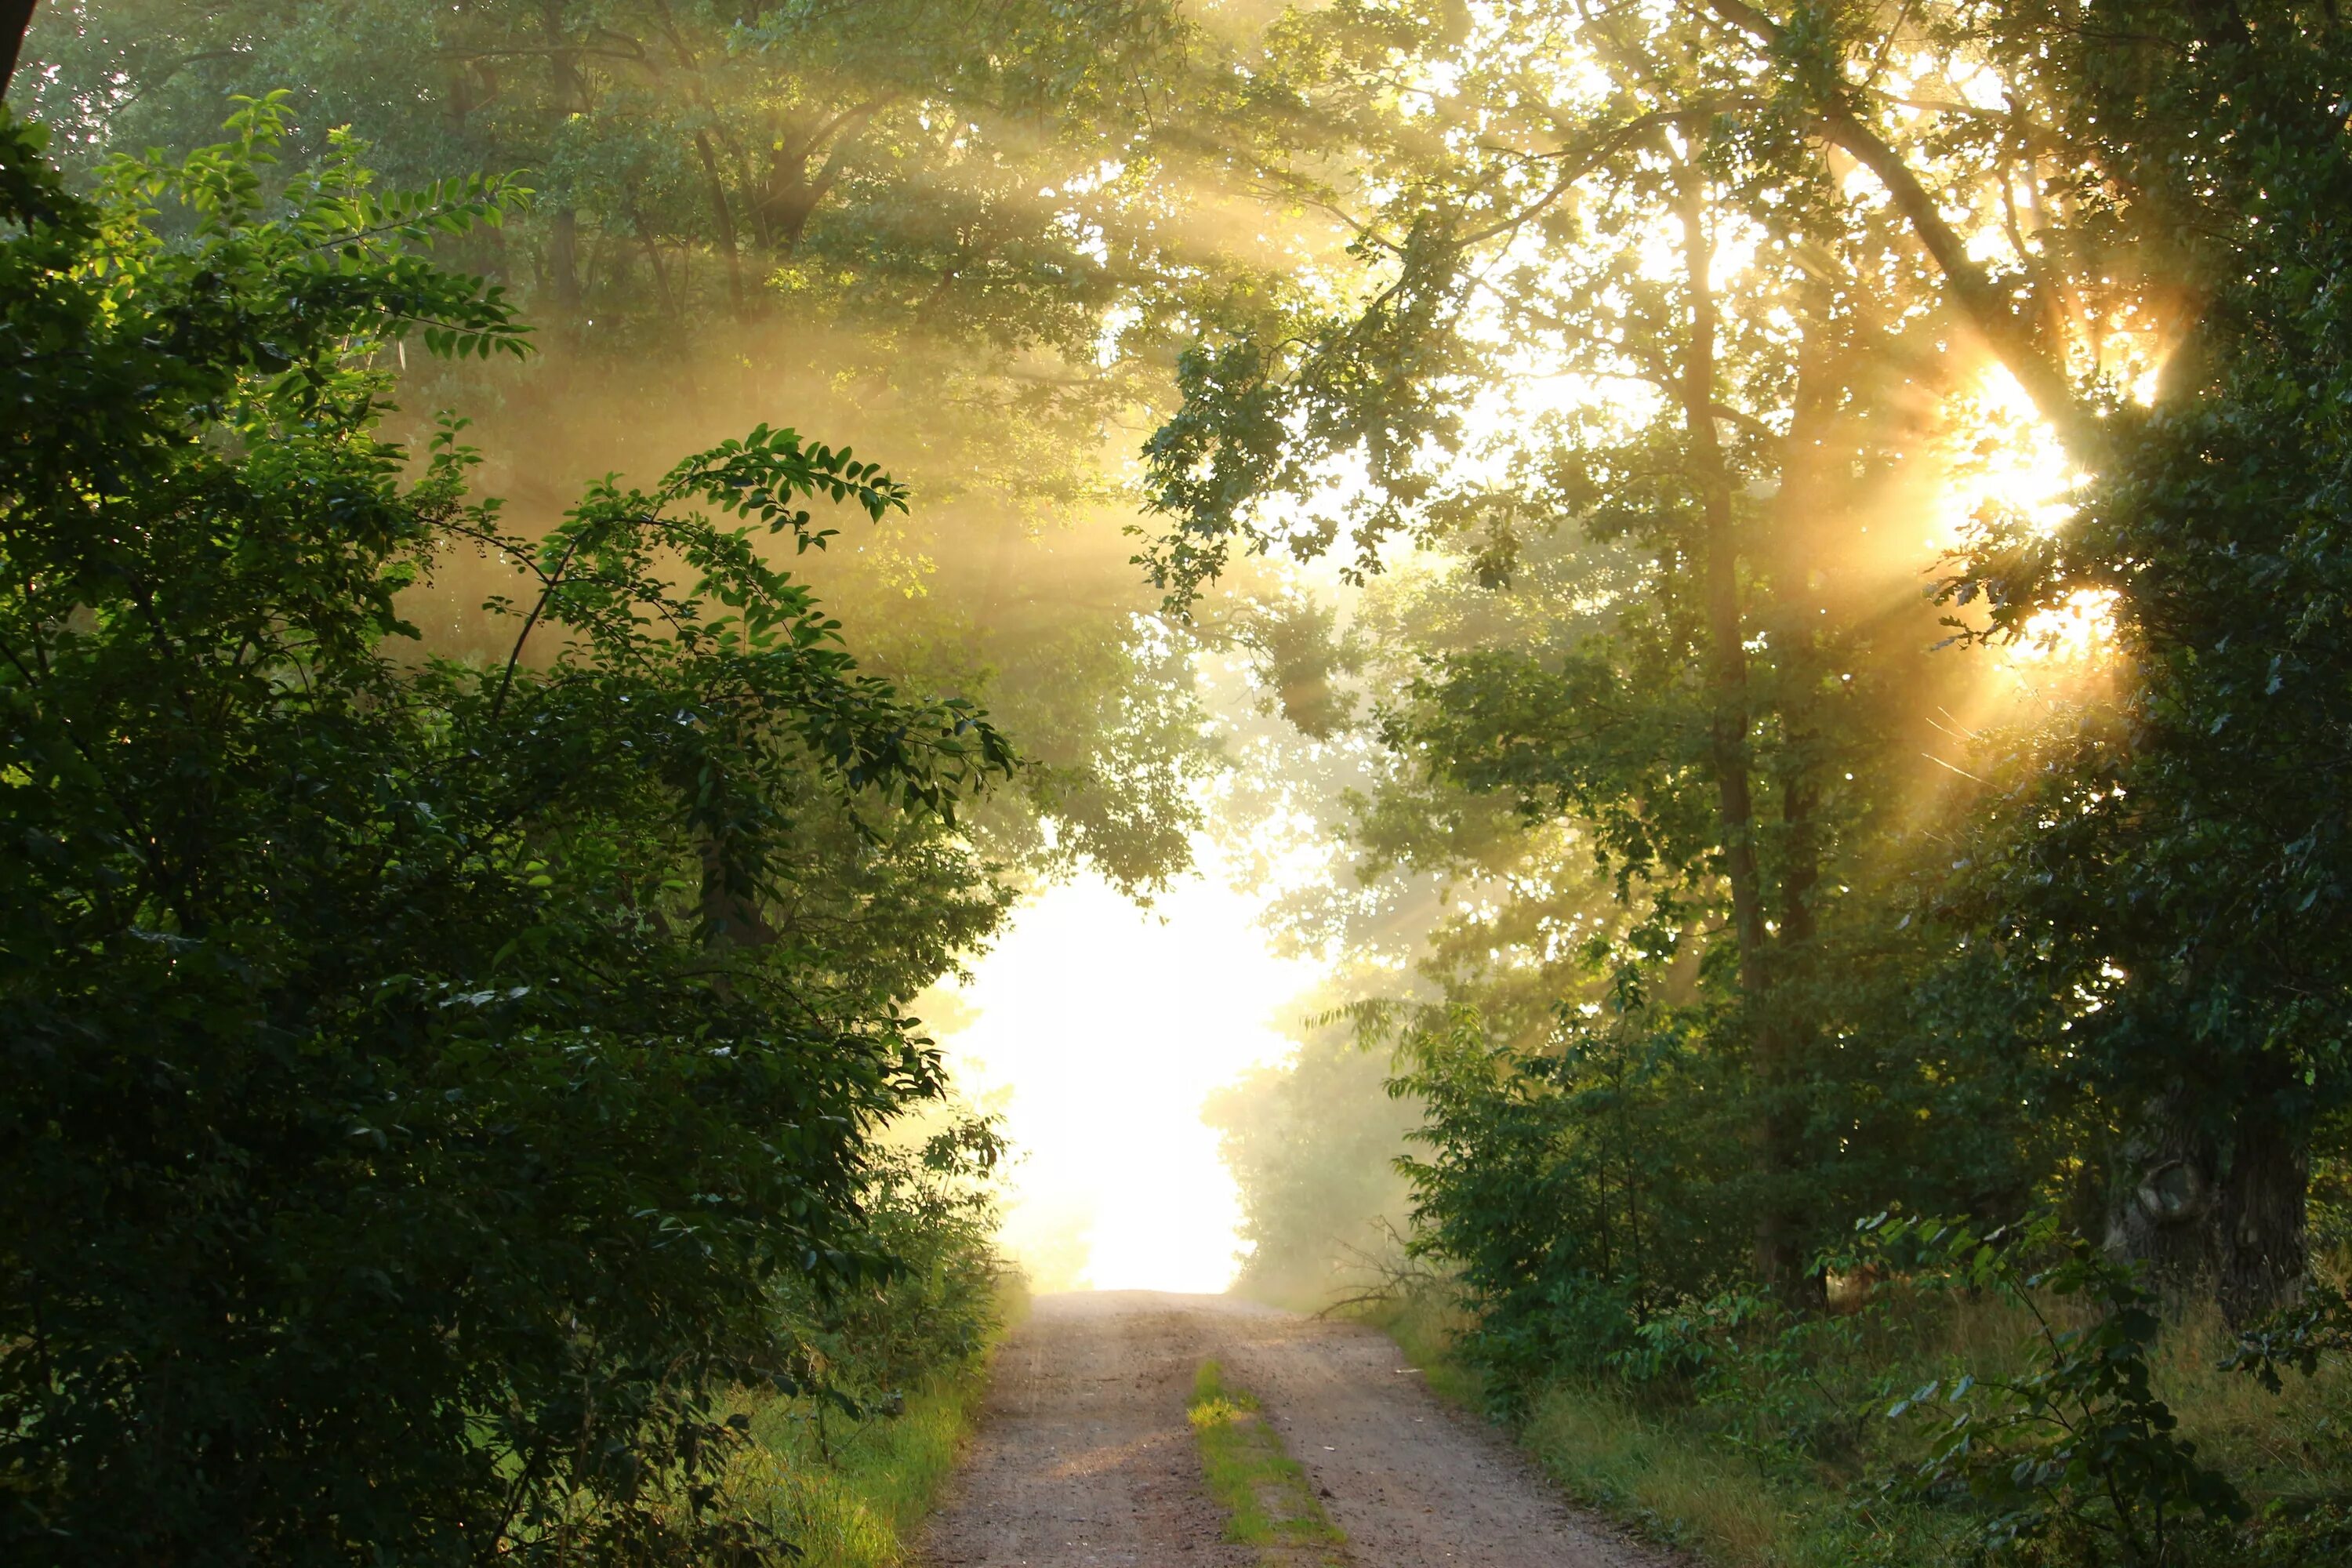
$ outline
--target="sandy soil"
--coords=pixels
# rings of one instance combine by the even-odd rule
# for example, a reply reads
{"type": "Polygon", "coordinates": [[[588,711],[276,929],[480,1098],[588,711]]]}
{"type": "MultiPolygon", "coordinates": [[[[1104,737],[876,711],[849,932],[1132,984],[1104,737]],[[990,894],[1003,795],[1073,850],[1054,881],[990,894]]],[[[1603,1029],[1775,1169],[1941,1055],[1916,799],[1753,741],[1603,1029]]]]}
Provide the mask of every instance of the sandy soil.
{"type": "Polygon", "coordinates": [[[1251,1552],[1223,1540],[1224,1516],[1205,1492],[1184,1411],[1193,1375],[1202,1359],[1219,1359],[1231,1383],[1253,1393],[1349,1539],[1357,1568],[1435,1568],[1444,1563],[1503,1568],[1664,1568],[1667,1561],[1570,1509],[1499,1434],[1440,1405],[1382,1334],[1359,1326],[1323,1322],[1221,1297],[1114,1292],[1045,1297],[1000,1353],[994,1385],[967,1466],[925,1538],[925,1562],[934,1568],[1255,1568],[1251,1552]]]}

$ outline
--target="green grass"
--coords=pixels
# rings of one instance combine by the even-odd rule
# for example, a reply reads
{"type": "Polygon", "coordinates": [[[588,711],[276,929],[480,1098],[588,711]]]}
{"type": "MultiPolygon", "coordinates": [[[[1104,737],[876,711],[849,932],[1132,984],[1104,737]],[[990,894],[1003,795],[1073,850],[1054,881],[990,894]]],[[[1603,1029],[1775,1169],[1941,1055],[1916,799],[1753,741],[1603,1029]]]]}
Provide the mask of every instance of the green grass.
{"type": "Polygon", "coordinates": [[[1285,1452],[1279,1436],[1264,1419],[1254,1397],[1225,1385],[1219,1363],[1210,1360],[1200,1368],[1187,1415],[1195,1432],[1209,1491],[1230,1514],[1229,1539],[1251,1547],[1269,1568],[1348,1568],[1345,1538],[1321,1507],[1301,1467],[1285,1452]]]}
{"type": "MultiPolygon", "coordinates": [[[[1969,1562],[1960,1517],[1877,1501],[1862,1465],[1822,1466],[1805,1474],[1768,1468],[1726,1440],[1722,1413],[1602,1382],[1559,1381],[1535,1392],[1515,1436],[1566,1493],[1649,1538],[1681,1547],[1714,1568],[1939,1568],[1969,1562]]],[[[2345,1521],[2352,1509],[2352,1365],[2331,1362],[2309,1381],[2289,1373],[2284,1395],[2268,1395],[2251,1378],[2218,1370],[2222,1333],[2210,1313],[2169,1325],[2153,1363],[2156,1384],[2206,1460],[2227,1471],[2259,1510],[2254,1529],[2196,1559],[2215,1568],[2350,1561],[2345,1521]]],[[[2014,1362],[2026,1322],[2017,1310],[1989,1302],[1912,1320],[1903,1339],[1871,1348],[1922,1381],[1955,1363],[1993,1368],[2014,1362]]],[[[1390,1334],[1438,1394],[1470,1409],[1485,1406],[1482,1380],[1454,1351],[1460,1314],[1440,1298],[1411,1298],[1364,1316],[1390,1334]]]]}
{"type": "Polygon", "coordinates": [[[1847,1568],[1855,1564],[1938,1564],[1953,1561],[1954,1523],[1909,1508],[1883,1504],[1855,1509],[1846,1490],[1831,1481],[1771,1475],[1681,1410],[1644,1408],[1608,1387],[1555,1383],[1538,1395],[1518,1435],[1526,1448],[1567,1493],[1649,1537],[1684,1548],[1705,1562],[1730,1568],[1847,1568]]]}
{"type": "MultiPolygon", "coordinates": [[[[1946,1561],[1928,1524],[1908,1510],[1850,1509],[1845,1494],[1826,1478],[1819,1484],[1769,1477],[1748,1456],[1725,1447],[1718,1435],[1683,1408],[1646,1408],[1612,1387],[1561,1382],[1538,1391],[1514,1433],[1519,1443],[1565,1493],[1646,1539],[1675,1546],[1717,1568],[1847,1568],[1888,1562],[1921,1568],[1946,1561]]],[[[1389,1334],[1437,1395],[1464,1409],[1484,1410],[1486,1390],[1480,1373],[1458,1357],[1454,1337],[1467,1325],[1459,1310],[1437,1293],[1415,1293],[1363,1316],[1389,1334]]]]}
{"type": "MultiPolygon", "coordinates": [[[[990,1377],[989,1357],[937,1376],[909,1391],[900,1414],[856,1421],[807,1401],[779,1396],[743,1405],[751,1420],[751,1442],[734,1470],[731,1484],[757,1515],[802,1551],[801,1568],[900,1568],[913,1562],[917,1535],[955,1468],[979,1415],[990,1377]]],[[[1008,1305],[1007,1330],[1025,1302],[1016,1300],[1008,1305]]]]}

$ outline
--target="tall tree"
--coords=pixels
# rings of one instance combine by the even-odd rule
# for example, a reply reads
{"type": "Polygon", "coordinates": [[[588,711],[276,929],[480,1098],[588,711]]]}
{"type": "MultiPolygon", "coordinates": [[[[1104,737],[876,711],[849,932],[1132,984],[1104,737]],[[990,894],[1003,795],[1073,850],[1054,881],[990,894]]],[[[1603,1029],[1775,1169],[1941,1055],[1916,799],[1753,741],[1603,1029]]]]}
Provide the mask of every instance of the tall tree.
{"type": "Polygon", "coordinates": [[[1444,7],[1347,6],[1289,24],[1232,118],[1263,135],[1234,151],[1347,211],[1367,266],[1353,310],[1293,291],[1288,314],[1233,321],[1185,363],[1186,406],[1151,445],[1160,504],[1176,526],[1150,559],[1159,581],[1181,596],[1224,565],[1234,544],[1317,552],[1349,531],[1362,571],[1396,531],[1471,552],[1501,585],[1528,535],[1569,530],[1629,553],[1640,565],[1590,584],[1591,611],[1549,647],[1480,649],[1444,658],[1393,718],[1391,737],[1433,773],[1580,821],[1643,915],[1618,961],[1653,966],[1686,942],[1710,947],[1706,1047],[1747,1081],[1748,1172],[1732,1180],[1755,1224],[1749,1268],[1790,1298],[1801,1298],[1838,1157],[1822,1140],[1843,998],[1821,956],[1840,911],[1921,772],[1884,708],[1917,680],[1932,627],[1904,611],[1904,567],[1865,539],[1872,509],[1900,489],[1917,382],[1937,378],[1917,303],[1922,275],[1886,219],[1835,199],[1835,170],[1788,126],[1740,122],[1754,84],[1699,18],[1507,7],[1475,19],[1444,7]],[[1351,132],[1344,156],[1285,141],[1296,104],[1351,132]]]}
{"type": "Polygon", "coordinates": [[[2333,633],[2342,566],[2328,518],[2346,458],[2343,436],[2323,408],[2343,354],[2341,315],[2309,282],[2341,267],[2339,226],[2326,217],[2352,176],[2352,148],[2337,111],[2352,58],[2331,8],[2291,4],[1916,8],[1882,35],[1864,13],[1803,4],[1777,16],[1734,0],[1710,0],[1712,12],[1754,43],[1783,108],[1875,175],[1941,273],[1945,294],[2029,395],[2090,479],[2074,521],[2055,531],[2016,516],[1993,520],[1957,574],[1952,596],[1986,603],[1997,636],[2090,594],[2112,605],[2134,676],[2114,716],[2043,784],[2011,800],[2000,889],[1969,904],[2021,952],[2020,977],[2035,994],[2098,995],[2103,1005],[2067,1031],[2131,1131],[2114,1174],[2113,1241],[2189,1274],[2212,1273],[2233,1318],[2257,1313],[2297,1290],[2305,1272],[2304,1204],[2312,1131],[2352,1088],[2342,1052],[2347,972],[2326,916],[2351,873],[2329,777],[2341,766],[2341,639],[2333,633]],[[1884,118],[1893,107],[1922,119],[1900,138],[1884,118]],[[1964,224],[1997,241],[1989,265],[1964,224]]]}

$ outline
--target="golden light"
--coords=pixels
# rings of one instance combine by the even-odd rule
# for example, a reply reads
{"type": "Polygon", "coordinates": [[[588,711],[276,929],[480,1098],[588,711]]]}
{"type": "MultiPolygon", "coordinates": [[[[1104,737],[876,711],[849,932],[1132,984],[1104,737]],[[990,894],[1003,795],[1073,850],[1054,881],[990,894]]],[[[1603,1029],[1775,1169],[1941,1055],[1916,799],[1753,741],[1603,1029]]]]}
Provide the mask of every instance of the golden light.
{"type": "MultiPolygon", "coordinates": [[[[2078,494],[2087,477],[2071,459],[2021,385],[2007,371],[1994,365],[1946,402],[1933,452],[1938,493],[1922,565],[1939,575],[1949,574],[1953,557],[1983,534],[2020,529],[2049,538],[2076,516],[2078,494]]],[[[2081,589],[2031,616],[2015,639],[1975,655],[1975,677],[1954,704],[1951,727],[1972,742],[1979,729],[1998,729],[2030,715],[2053,713],[2090,693],[2115,674],[2118,667],[2117,595],[2110,589],[2081,589]]],[[[1937,759],[1963,773],[1962,759],[1937,759]]]]}
{"type": "Polygon", "coordinates": [[[1994,364],[1982,374],[1972,388],[1947,401],[1945,429],[1940,440],[1948,476],[1945,511],[1946,539],[1927,541],[1931,548],[1945,549],[1972,529],[1984,527],[2002,517],[2022,517],[2037,532],[2053,533],[2074,515],[2073,493],[2086,477],[2073,463],[2021,385],[2005,368],[1994,364]]]}
{"type": "Polygon", "coordinates": [[[2013,662],[2059,665],[2095,663],[2111,655],[2115,645],[2116,593],[2107,589],[2086,589],[2074,592],[2060,605],[2033,616],[2025,623],[2022,637],[2005,651],[2013,662]]]}
{"type": "Polygon", "coordinates": [[[941,1040],[960,1091],[1002,1117],[1022,1157],[1013,1175],[1003,1240],[1038,1289],[1141,1289],[1213,1292],[1228,1287],[1238,1266],[1240,1197],[1201,1109],[1210,1091],[1297,1048],[1277,1028],[1283,1005],[1319,977],[1318,965],[1276,956],[1257,923],[1263,900],[1234,889],[1212,844],[1197,843],[1206,876],[1178,885],[1145,911],[1091,873],[1045,889],[1025,903],[943,1013],[970,1019],[941,1040]]]}

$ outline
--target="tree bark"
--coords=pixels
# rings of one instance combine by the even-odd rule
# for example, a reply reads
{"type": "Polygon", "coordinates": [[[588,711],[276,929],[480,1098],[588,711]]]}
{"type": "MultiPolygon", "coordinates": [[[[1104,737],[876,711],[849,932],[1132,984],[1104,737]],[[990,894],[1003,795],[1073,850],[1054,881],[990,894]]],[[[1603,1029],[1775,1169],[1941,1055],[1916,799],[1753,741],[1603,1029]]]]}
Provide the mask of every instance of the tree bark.
{"type": "Polygon", "coordinates": [[[2216,1295],[2227,1321],[2235,1327],[2299,1300],[2307,1279],[2306,1225],[2310,1136],[2308,1129],[2275,1110],[2276,1103],[2291,1088],[2275,1073],[2249,1086],[2231,1130],[2232,1146],[2215,1196],[2213,1245],[2216,1295]]]}
{"type": "Polygon", "coordinates": [[[815,210],[844,172],[847,152],[867,123],[892,100],[887,96],[847,109],[814,124],[806,124],[779,135],[771,150],[762,187],[751,204],[751,217],[763,243],[787,256],[797,247],[815,210]],[[811,170],[821,151],[824,161],[811,170]]]}
{"type": "Polygon", "coordinates": [[[1756,1136],[1755,1166],[1761,1188],[1754,1239],[1756,1268],[1765,1284],[1782,1299],[1795,1300],[1804,1292],[1800,1231],[1784,1198],[1790,1129],[1781,1103],[1787,1068],[1786,1037],[1773,1015],[1763,892],[1755,839],[1748,670],[1732,503],[1732,479],[1716,426],[1716,359],[1718,320],[1709,274],[1711,258],[1702,170],[1687,160],[1679,170],[1678,205],[1690,322],[1680,395],[1700,496],[1699,564],[1709,647],[1710,752],[1724,841],[1724,869],[1731,898],[1738,978],[1760,1108],[1756,1136]]]}
{"type": "Polygon", "coordinates": [[[2178,1088],[2146,1103],[2122,1149],[2110,1191],[2105,1248],[2111,1256],[2144,1264],[2165,1289],[2177,1295],[2198,1286],[2213,1273],[2216,1156],[2212,1139],[2198,1114],[2198,1095],[2178,1088]]]}
{"type": "Polygon", "coordinates": [[[30,25],[37,0],[0,0],[0,99],[4,99],[21,56],[23,41],[30,25]]]}
{"type": "Polygon", "coordinates": [[[707,130],[697,130],[695,142],[706,176],[729,282],[730,303],[734,313],[740,318],[746,314],[747,300],[741,268],[736,226],[716,156],[707,130]]]}

